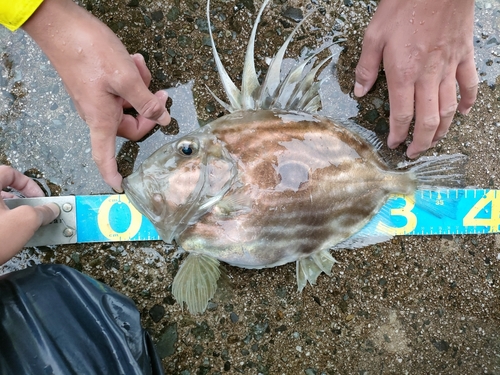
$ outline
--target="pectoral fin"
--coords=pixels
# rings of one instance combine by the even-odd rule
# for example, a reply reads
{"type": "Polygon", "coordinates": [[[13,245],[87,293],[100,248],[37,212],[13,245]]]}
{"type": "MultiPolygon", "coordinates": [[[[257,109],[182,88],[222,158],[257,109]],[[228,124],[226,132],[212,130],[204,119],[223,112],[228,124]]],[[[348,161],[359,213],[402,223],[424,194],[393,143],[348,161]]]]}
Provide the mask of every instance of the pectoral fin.
{"type": "Polygon", "coordinates": [[[177,274],[174,279],[172,286],[172,292],[175,298],[182,307],[185,301],[189,311],[193,314],[203,313],[208,305],[208,301],[213,297],[217,288],[217,282],[221,274],[219,267],[219,260],[205,255],[190,253],[183,262],[177,274]]]}
{"type": "Polygon", "coordinates": [[[331,255],[329,250],[323,250],[305,258],[301,259],[297,261],[296,270],[298,289],[300,292],[305,287],[308,281],[311,284],[315,284],[318,276],[323,272],[330,276],[332,267],[337,262],[331,255]]]}

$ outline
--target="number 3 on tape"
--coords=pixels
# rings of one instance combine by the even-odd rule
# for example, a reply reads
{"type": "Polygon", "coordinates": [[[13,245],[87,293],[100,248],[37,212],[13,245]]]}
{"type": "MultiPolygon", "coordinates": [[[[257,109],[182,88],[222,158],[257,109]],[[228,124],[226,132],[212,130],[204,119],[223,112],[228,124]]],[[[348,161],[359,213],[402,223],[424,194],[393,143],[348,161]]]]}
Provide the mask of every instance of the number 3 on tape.
{"type": "MultiPolygon", "coordinates": [[[[378,232],[384,233],[392,235],[405,235],[415,230],[417,223],[417,217],[414,212],[412,212],[415,206],[415,201],[413,196],[407,196],[397,194],[399,195],[393,195],[390,200],[394,200],[394,202],[402,200],[403,202],[403,206],[395,208],[390,208],[389,211],[390,217],[396,219],[392,221],[402,221],[397,219],[405,218],[406,223],[402,226],[397,227],[391,226],[386,224],[381,221],[378,223],[376,228],[378,232]]],[[[391,206],[395,205],[395,203],[390,205],[391,206]]]]}
{"type": "Polygon", "coordinates": [[[125,195],[112,195],[103,201],[99,208],[97,218],[98,226],[103,236],[110,240],[119,241],[129,240],[137,234],[141,228],[143,216],[138,212],[125,195]],[[123,216],[119,215],[112,215],[112,208],[116,208],[116,204],[120,205],[124,204],[128,209],[130,213],[130,221],[126,230],[118,232],[114,229],[112,224],[121,222],[123,216]]]}

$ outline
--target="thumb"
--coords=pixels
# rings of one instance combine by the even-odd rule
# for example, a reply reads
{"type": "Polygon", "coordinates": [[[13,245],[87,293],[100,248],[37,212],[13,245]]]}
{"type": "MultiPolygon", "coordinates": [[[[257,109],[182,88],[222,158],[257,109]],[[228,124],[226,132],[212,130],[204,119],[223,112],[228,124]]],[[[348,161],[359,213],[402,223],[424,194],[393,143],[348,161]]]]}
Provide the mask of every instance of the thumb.
{"type": "MultiPolygon", "coordinates": [[[[362,97],[370,90],[377,78],[382,56],[383,49],[376,43],[372,43],[368,40],[371,39],[366,34],[363,43],[362,52],[358,63],[355,70],[355,78],[354,95],[358,97],[362,97]]],[[[369,29],[367,31],[368,34],[369,29]]]]}
{"type": "Polygon", "coordinates": [[[46,205],[38,206],[34,207],[37,212],[40,221],[40,226],[44,226],[50,223],[56,219],[60,214],[60,209],[58,205],[54,203],[50,203],[46,205]]]}

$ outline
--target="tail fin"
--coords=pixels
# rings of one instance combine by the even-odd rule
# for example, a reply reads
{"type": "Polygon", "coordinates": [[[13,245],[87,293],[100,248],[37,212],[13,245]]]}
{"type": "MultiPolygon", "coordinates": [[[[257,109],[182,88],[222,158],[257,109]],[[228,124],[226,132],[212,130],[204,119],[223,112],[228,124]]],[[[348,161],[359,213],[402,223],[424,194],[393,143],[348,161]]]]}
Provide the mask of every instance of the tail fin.
{"type": "Polygon", "coordinates": [[[446,194],[441,195],[439,191],[443,190],[461,188],[465,187],[464,165],[467,159],[466,155],[458,154],[423,157],[415,161],[399,165],[397,169],[409,169],[416,179],[417,183],[417,189],[424,190],[438,191],[438,193],[437,198],[431,194],[424,194],[417,192],[415,195],[415,204],[425,210],[440,218],[445,216],[455,218],[458,200],[454,195],[446,194]]]}
{"type": "Polygon", "coordinates": [[[438,190],[452,188],[461,188],[465,186],[464,165],[467,159],[466,155],[460,154],[454,154],[450,155],[445,155],[422,157],[415,161],[399,164],[397,169],[409,169],[415,175],[417,182],[417,189],[438,190]]]}

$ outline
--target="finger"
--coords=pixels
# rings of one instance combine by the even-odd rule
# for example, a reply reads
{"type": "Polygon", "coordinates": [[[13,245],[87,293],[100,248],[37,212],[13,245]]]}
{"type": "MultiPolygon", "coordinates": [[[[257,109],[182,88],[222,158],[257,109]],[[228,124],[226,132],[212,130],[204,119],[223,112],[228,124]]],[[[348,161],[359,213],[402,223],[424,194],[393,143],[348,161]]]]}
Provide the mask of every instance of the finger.
{"type": "Polygon", "coordinates": [[[40,222],[41,223],[39,227],[44,226],[50,223],[56,219],[60,214],[60,207],[55,203],[48,203],[50,204],[34,207],[34,208],[39,216],[40,222]]]}
{"type": "Polygon", "coordinates": [[[116,139],[116,135],[112,126],[107,127],[105,126],[95,127],[89,124],[93,159],[97,166],[105,182],[118,193],[123,191],[121,187],[122,177],[118,172],[117,164],[115,156],[116,139]]]}
{"type": "Polygon", "coordinates": [[[430,146],[434,147],[447,133],[451,124],[457,108],[456,87],[454,76],[450,75],[440,84],[439,91],[439,110],[440,122],[430,146]]]}
{"type": "Polygon", "coordinates": [[[146,86],[149,87],[151,80],[152,77],[150,72],[146,65],[146,63],[142,54],[138,53],[136,54],[131,55],[131,56],[134,61],[135,64],[138,69],[142,79],[146,86]]]}
{"type": "Polygon", "coordinates": [[[2,248],[0,252],[0,264],[4,263],[17,253],[30,239],[41,226],[47,224],[56,219],[60,212],[57,204],[51,203],[52,204],[37,207],[25,206],[21,206],[9,211],[5,212],[2,217],[2,224],[0,227],[0,238],[2,238],[2,248]]]}
{"type": "Polygon", "coordinates": [[[358,97],[362,97],[370,90],[377,78],[382,56],[383,46],[376,43],[376,41],[372,36],[370,27],[365,34],[363,42],[362,52],[358,63],[355,70],[355,78],[354,95],[358,97]]]}
{"type": "Polygon", "coordinates": [[[9,186],[17,190],[26,196],[31,197],[44,196],[43,192],[36,182],[31,179],[20,172],[8,166],[2,165],[0,167],[0,190],[9,186]]]}
{"type": "MultiPolygon", "coordinates": [[[[124,115],[121,123],[118,129],[118,135],[126,138],[132,140],[138,140],[142,138],[156,125],[156,121],[151,120],[139,114],[136,118],[132,116],[128,115],[124,115]]],[[[160,100],[164,107],[168,98],[168,94],[164,91],[160,91],[155,94],[160,100]]]]}
{"type": "Polygon", "coordinates": [[[163,99],[166,92],[161,91],[155,95],[149,91],[146,85],[141,81],[132,78],[121,83],[119,88],[116,90],[115,95],[120,96],[131,104],[137,111],[140,115],[161,125],[168,125],[170,122],[170,116],[165,106],[163,99]]]}
{"type": "Polygon", "coordinates": [[[457,69],[456,78],[458,82],[461,97],[457,109],[461,114],[467,115],[472,107],[477,97],[478,87],[478,76],[476,70],[475,63],[472,56],[464,62],[458,65],[457,69]]]}
{"type": "Polygon", "coordinates": [[[4,199],[17,198],[17,196],[16,195],[9,192],[1,191],[0,192],[0,197],[4,199]]]}
{"type": "Polygon", "coordinates": [[[413,118],[414,110],[414,98],[415,94],[414,81],[400,78],[398,73],[390,68],[386,73],[389,94],[390,110],[390,130],[387,142],[389,148],[393,149],[399,146],[406,139],[411,122],[413,118]]]}
{"type": "Polygon", "coordinates": [[[434,82],[428,82],[426,79],[425,83],[417,83],[415,90],[415,127],[412,141],[408,148],[406,153],[409,158],[417,158],[421,152],[425,151],[430,147],[440,123],[439,106],[438,85],[434,82]]]}
{"type": "MultiPolygon", "coordinates": [[[[146,65],[146,63],[142,54],[138,53],[136,54],[131,55],[131,57],[134,62],[135,66],[136,66],[143,81],[148,88],[152,80],[151,79],[152,77],[150,72],[146,65]]],[[[127,101],[124,101],[123,108],[129,108],[133,106],[127,101]]]]}

